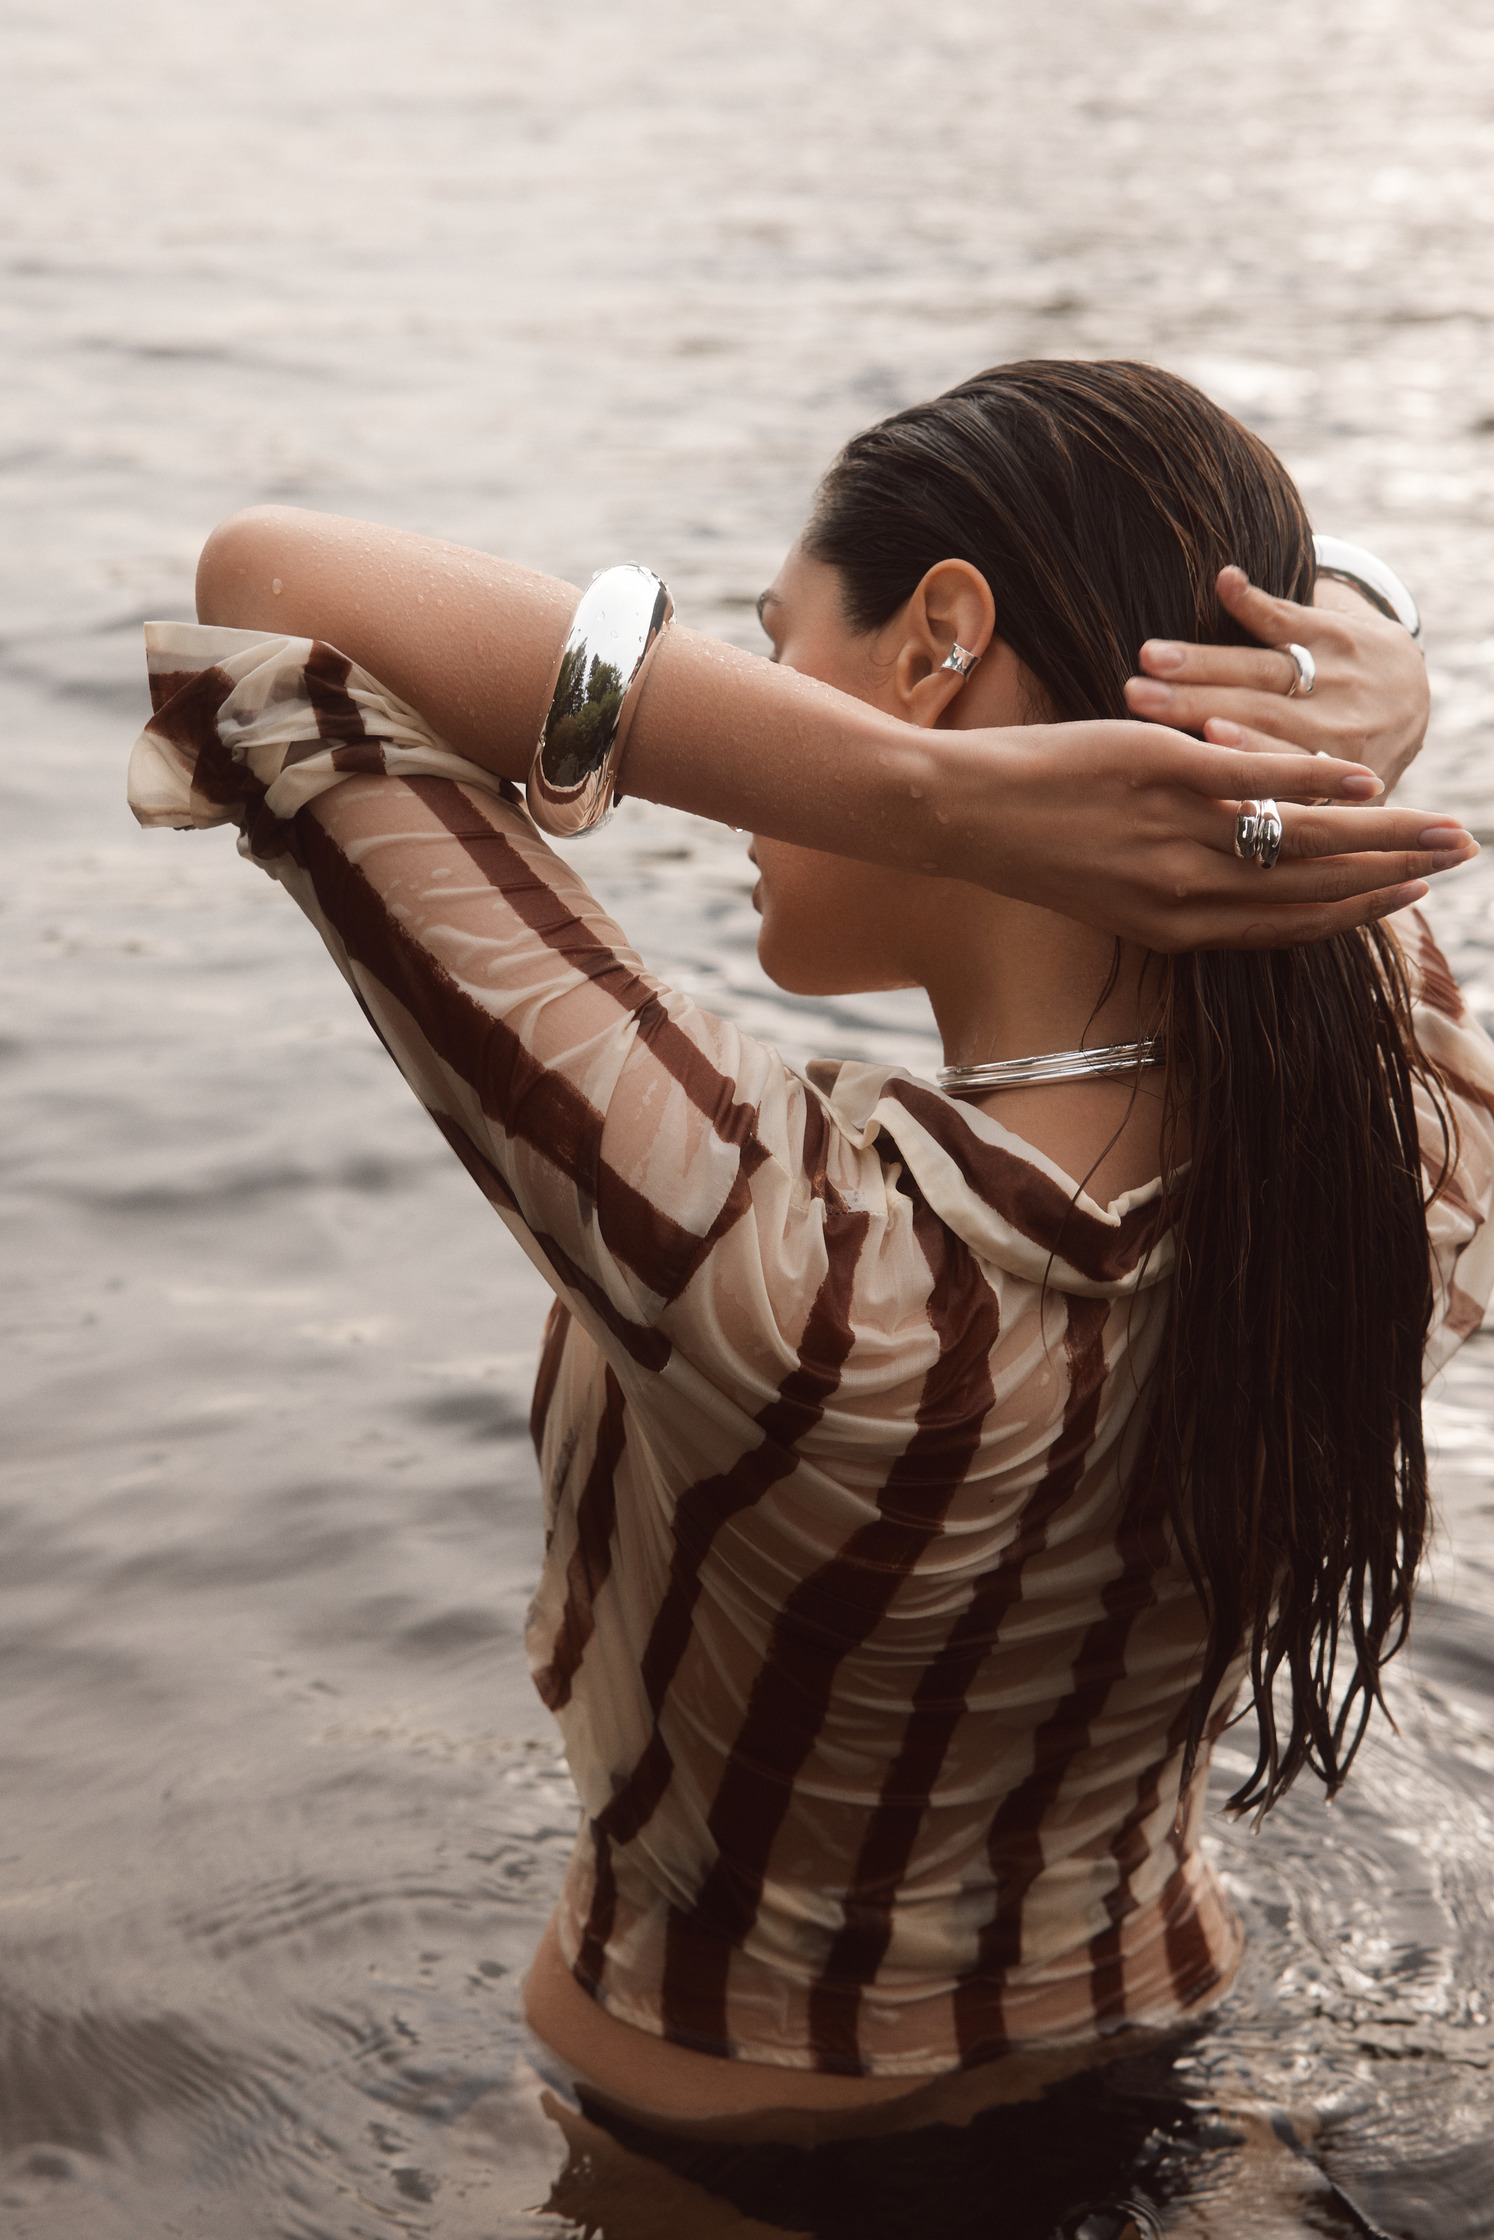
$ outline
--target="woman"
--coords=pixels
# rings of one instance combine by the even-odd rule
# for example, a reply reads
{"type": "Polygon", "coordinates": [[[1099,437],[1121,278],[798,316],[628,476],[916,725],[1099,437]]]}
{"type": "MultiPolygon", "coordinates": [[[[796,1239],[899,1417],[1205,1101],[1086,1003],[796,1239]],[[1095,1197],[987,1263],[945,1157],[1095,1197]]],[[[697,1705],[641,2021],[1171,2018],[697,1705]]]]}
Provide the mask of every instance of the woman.
{"type": "MultiPolygon", "coordinates": [[[[560,1720],[585,1815],[570,1877],[528,1983],[529,2020],[615,2127],[722,2120],[784,2137],[961,2120],[1190,2025],[1228,1990],[1240,1931],[1196,1844],[1210,1746],[1247,1678],[1261,1755],[1237,1802],[1268,1807],[1304,1765],[1338,1786],[1404,1625],[1426,1517],[1419,1376],[1476,1324],[1493,1277],[1494,1065],[1420,919],[1361,931],[1473,844],[1406,811],[1283,812],[1280,866],[1235,859],[1236,808],[1195,794],[1306,793],[1305,769],[1215,719],[1213,749],[1124,723],[1133,648],[1161,624],[1186,723],[1192,647],[1226,636],[1245,714],[1302,667],[1248,640],[1351,646],[1350,625],[1311,615],[1312,541],[1299,497],[1270,452],[1187,385],[1151,368],[1043,363],[995,369],[849,445],[762,609],[777,669],[671,634],[655,649],[625,747],[627,788],[754,828],[765,966],[803,992],[925,985],[954,1071],[946,1094],[889,1067],[825,1066],[810,1079],[648,977],[573,873],[491,782],[523,778],[575,594],[468,554],[304,515],[243,516],[214,535],[198,583],[205,631],[156,631],[152,720],[132,780],[138,813],[162,823],[234,817],[315,922],[410,1082],[557,1293],[534,1398],[549,1547],[530,1632],[537,1686],[560,1720]],[[1078,1048],[1130,1051],[1097,1077],[1024,1083],[1008,1063],[1078,1048]],[[1283,950],[1270,892],[1318,946],[1283,950]]],[[[1312,794],[1365,799],[1376,782],[1334,760],[1312,765],[1312,794]]]]}

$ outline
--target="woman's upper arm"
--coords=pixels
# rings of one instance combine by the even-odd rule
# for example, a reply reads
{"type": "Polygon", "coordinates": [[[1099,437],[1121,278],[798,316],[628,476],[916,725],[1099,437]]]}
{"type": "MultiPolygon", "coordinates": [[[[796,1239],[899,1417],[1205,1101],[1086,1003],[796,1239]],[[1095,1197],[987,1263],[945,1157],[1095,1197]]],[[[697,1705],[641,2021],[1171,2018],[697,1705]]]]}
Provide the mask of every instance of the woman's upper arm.
{"type": "Polygon", "coordinates": [[[652,1366],[684,1330],[707,1373],[750,1384],[824,1255],[809,1192],[791,1182],[793,1143],[809,1093],[775,1056],[653,980],[567,864],[548,848],[520,810],[446,780],[353,780],[319,797],[296,822],[304,900],[407,1079],[493,1201],[521,1223],[556,1285],[593,1318],[598,1333],[652,1366]]]}
{"type": "Polygon", "coordinates": [[[551,577],[454,544],[371,523],[293,508],[266,506],[235,514],[214,530],[203,549],[196,579],[201,622],[322,640],[336,647],[421,714],[442,738],[482,767],[515,780],[526,777],[557,660],[577,599],[574,588],[551,577]]]}

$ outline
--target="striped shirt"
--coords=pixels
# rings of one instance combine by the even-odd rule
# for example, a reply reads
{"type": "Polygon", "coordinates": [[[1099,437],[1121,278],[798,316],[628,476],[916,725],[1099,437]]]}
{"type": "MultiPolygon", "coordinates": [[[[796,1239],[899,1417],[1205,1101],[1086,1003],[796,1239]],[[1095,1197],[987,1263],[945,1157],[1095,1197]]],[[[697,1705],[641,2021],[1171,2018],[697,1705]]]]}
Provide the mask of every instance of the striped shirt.
{"type": "MultiPolygon", "coordinates": [[[[403,1073],[505,1224],[555,1290],[532,1406],[544,1489],[546,1554],[528,1631],[536,1687],[560,1723],[584,1814],[558,1917],[562,1949],[580,1984],[620,2019],[693,2048],[791,2067],[908,2078],[1197,2015],[1229,1986],[1242,1932],[1198,1842],[1206,1763],[1180,1796],[1182,1749],[1206,1626],[1164,1513],[1130,1471],[1170,1292],[1169,1204],[1160,1180],[1102,1207],[1022,1137],[896,1067],[830,1063],[807,1074],[652,976],[502,783],[463,763],[371,679],[320,643],[161,624],[147,633],[155,713],[131,760],[131,801],[146,824],[240,823],[243,847],[282,880],[311,919],[403,1073]]],[[[1429,1369],[1476,1326],[1494,1279],[1494,1058],[1418,915],[1402,919],[1424,1048],[1446,1072],[1462,1137],[1457,1167],[1428,1209],[1437,1290],[1429,1369]]],[[[1431,1174],[1444,1162],[1431,1105],[1421,1116],[1431,1174]]],[[[1238,1666],[1210,1713],[1210,1743],[1228,1715],[1238,1666]]]]}

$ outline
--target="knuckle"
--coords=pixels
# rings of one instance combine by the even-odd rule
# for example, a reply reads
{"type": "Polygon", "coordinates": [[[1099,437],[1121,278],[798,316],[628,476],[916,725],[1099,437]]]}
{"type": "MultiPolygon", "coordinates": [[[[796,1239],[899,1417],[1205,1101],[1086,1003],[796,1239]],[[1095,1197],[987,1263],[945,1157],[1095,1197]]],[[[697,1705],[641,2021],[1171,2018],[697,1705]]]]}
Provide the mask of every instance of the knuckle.
{"type": "Polygon", "coordinates": [[[1343,902],[1352,896],[1353,888],[1349,873],[1345,865],[1333,864],[1322,867],[1314,886],[1315,899],[1322,904],[1333,905],[1343,902]]]}
{"type": "MultiPolygon", "coordinates": [[[[1333,661],[1343,657],[1353,661],[1357,647],[1361,616],[1335,604],[1321,606],[1313,605],[1308,611],[1310,619],[1304,618],[1302,638],[1307,643],[1309,632],[1312,651],[1320,663],[1325,659],[1333,661]]],[[[1362,618],[1368,619],[1370,610],[1365,607],[1362,618]]]]}
{"type": "Polygon", "coordinates": [[[1336,843],[1328,827],[1318,817],[1307,817],[1294,824],[1291,837],[1291,854],[1305,858],[1313,858],[1331,855],[1336,852],[1336,843]]]}
{"type": "Polygon", "coordinates": [[[1372,731],[1362,718],[1351,717],[1334,725],[1328,739],[1330,750],[1343,760],[1364,760],[1371,751],[1374,743],[1372,731]]]}
{"type": "Polygon", "coordinates": [[[1175,911],[1201,900],[1204,890],[1199,876],[1186,859],[1173,852],[1162,871],[1163,887],[1170,908],[1175,911]]]}

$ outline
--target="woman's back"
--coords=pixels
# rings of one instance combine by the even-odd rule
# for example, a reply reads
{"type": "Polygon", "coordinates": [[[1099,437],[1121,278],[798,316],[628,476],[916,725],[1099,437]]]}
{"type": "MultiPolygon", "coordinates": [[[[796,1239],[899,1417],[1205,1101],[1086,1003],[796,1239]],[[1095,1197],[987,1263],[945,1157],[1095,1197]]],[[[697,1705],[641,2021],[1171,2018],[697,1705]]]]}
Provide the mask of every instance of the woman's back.
{"type": "MultiPolygon", "coordinates": [[[[857,2107],[944,2078],[992,2098],[1196,2016],[1231,1980],[1240,1930],[1196,1843],[1209,1750],[1247,1668],[1263,1746],[1248,1800],[1269,1803],[1305,1763],[1340,1781],[1406,1611],[1425,1523],[1421,1364],[1472,1326],[1493,1279],[1494,1065],[1427,937],[1346,934],[1305,957],[1154,957],[1000,894],[758,838],[763,959],[805,991],[924,984],[961,1086],[1063,1043],[1124,1045],[1130,1082],[1027,1132],[900,1073],[843,1064],[809,1078],[651,978],[502,783],[460,761],[332,648],[300,639],[162,628],[153,638],[154,744],[142,747],[153,821],[240,819],[247,847],[291,887],[438,1126],[559,1295],[534,1397],[548,1536],[529,1637],[539,1690],[561,1722],[584,1813],[575,1859],[527,1992],[534,2026],[618,2098],[673,2114],[857,2107]],[[1091,1175],[1147,1180],[1102,1206],[1081,1187],[1091,1175]],[[1276,1670],[1290,1681],[1290,1727],[1273,1723],[1276,1670]]],[[[1001,368],[849,446],[770,602],[776,654],[910,726],[967,718],[996,754],[1033,719],[1121,706],[1132,609],[1151,601],[1182,635],[1213,632],[1212,587],[1238,533],[1284,597],[1310,577],[1307,517],[1276,462],[1191,390],[1147,368],[1001,368]]]]}
{"type": "MultiPolygon", "coordinates": [[[[302,813],[274,859],[446,1136],[562,1296],[542,1356],[533,1413],[546,1493],[547,1553],[529,1635],[538,1688],[560,1720],[586,1815],[557,1923],[564,1961],[604,2010],[658,2038],[774,2067],[909,2080],[1136,2025],[1165,2028],[1221,1991],[1239,1956],[1237,1924],[1195,1844],[1207,1753],[1180,1815],[1179,1778],[1208,1626],[1157,1486],[1135,1467],[1170,1293],[1173,1205],[1156,1182],[1102,1210],[1037,1150],[984,1113],[888,1069],[828,1064],[804,1081],[770,1051],[651,979],[573,873],[505,800],[433,779],[349,778],[302,813]]],[[[1494,1062],[1417,920],[1418,1027],[1457,1095],[1460,1166],[1432,1205],[1439,1346],[1466,1332],[1493,1275],[1482,1213],[1494,1192],[1494,1062]]],[[[171,695],[157,722],[244,733],[257,703],[285,735],[300,696],[309,744],[326,718],[326,679],[304,680],[304,647],[266,640],[235,655],[206,631],[174,634],[157,658],[171,695]],[[208,717],[195,678],[214,658],[242,680],[208,717]]],[[[1436,1176],[1443,1138],[1428,1100],[1425,1153],[1436,1176]]],[[[1238,1661],[1218,1692],[1210,1739],[1240,1678],[1238,1661]]]]}
{"type": "Polygon", "coordinates": [[[611,2013],[706,2051],[846,2074],[917,2076],[1130,2020],[1171,2021],[1232,1973],[1238,1941],[1228,1913],[1174,1826],[1185,1705],[1203,1644],[1198,1601],[1155,1502],[1125,1492],[1127,1436],[1165,1307],[1165,1239],[1135,1286],[1161,1203],[1157,1189],[1113,1220],[1089,1211],[997,1125],[906,1078],[843,1067],[822,1110],[802,1091],[751,1184],[752,1210],[679,1300],[679,1376],[611,1374],[597,1342],[566,1316],[551,1326],[538,1431],[553,1533],[530,1633],[540,1692],[560,1717],[589,1818],[564,1899],[560,1943],[577,1976],[611,2013]],[[772,1346],[781,1375],[740,1381],[740,1364],[772,1346]],[[1048,1261],[1061,1235],[1077,1261],[1048,1261]]]}
{"type": "MultiPolygon", "coordinates": [[[[1103,1210],[999,1123],[886,1068],[825,1065],[806,1088],[768,1052],[671,997],[672,1026],[704,1064],[688,1089],[669,1058],[613,1106],[602,1150],[625,1174],[665,1176],[668,1214],[707,1237],[745,1178],[747,1204],[659,1316],[671,1358],[645,1369],[560,1309],[547,1338],[534,1415],[551,1535],[529,1640],[540,1692],[560,1718],[587,1817],[558,1923],[566,1962],[607,2012],[702,2051],[851,2075],[916,2076],[1118,2028],[1174,2024],[1225,1987],[1240,1954],[1234,1915],[1195,1844],[1208,1752],[1179,1813],[1179,1775],[1208,1626],[1157,1487],[1135,1469],[1173,1258],[1160,1182],[1103,1210]],[[751,1127],[717,1130],[700,1172],[685,1151],[707,1066],[751,1127]],[[628,1112],[646,1120],[647,1144],[629,1143],[628,1112]]],[[[1480,1103],[1459,1104],[1463,1160],[1432,1216],[1441,1282],[1438,1348],[1462,1335],[1493,1270],[1452,1272],[1494,1184],[1494,1129],[1480,1103]]],[[[1459,1004],[1456,1018],[1417,1012],[1464,1078],[1494,1091],[1492,1055],[1459,1004]]],[[[1207,1732],[1212,1742],[1242,1676],[1243,1651],[1221,1689],[1207,1732]]],[[[1451,984],[1421,924],[1415,927],[1440,1001],[1451,984]]],[[[1441,1126],[1428,1106],[1426,1155],[1434,1177],[1442,1161],[1441,1126]]]]}

